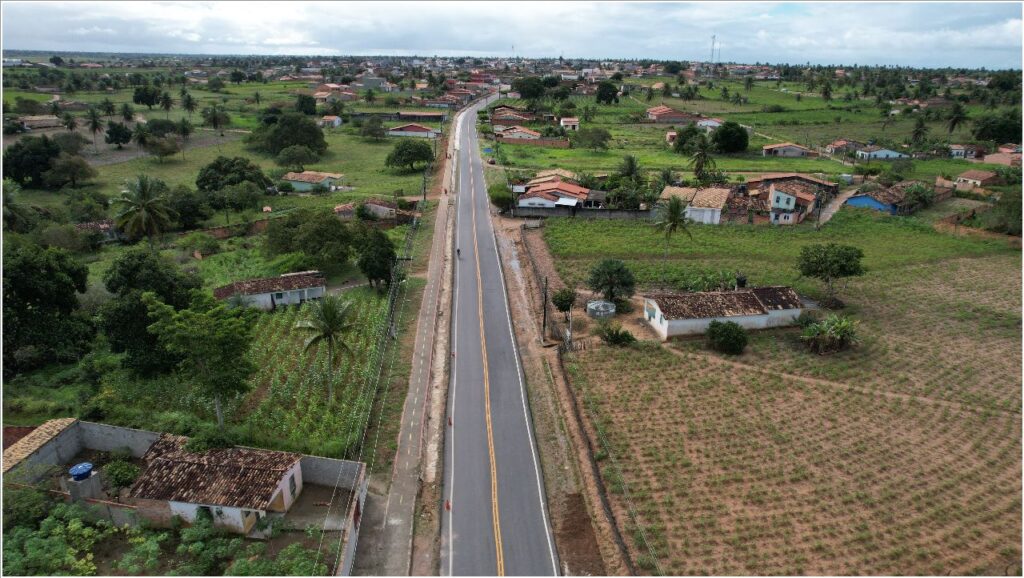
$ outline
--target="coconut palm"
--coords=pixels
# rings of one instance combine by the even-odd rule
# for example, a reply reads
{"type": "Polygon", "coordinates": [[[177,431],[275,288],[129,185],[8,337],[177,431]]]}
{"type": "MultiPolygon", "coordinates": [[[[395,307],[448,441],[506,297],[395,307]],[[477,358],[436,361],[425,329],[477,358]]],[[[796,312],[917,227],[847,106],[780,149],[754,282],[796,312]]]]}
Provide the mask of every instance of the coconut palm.
{"type": "Polygon", "coordinates": [[[160,106],[165,112],[165,118],[169,118],[169,111],[173,108],[174,104],[174,100],[171,95],[168,91],[164,91],[160,98],[160,106]]]}
{"type": "Polygon", "coordinates": [[[69,131],[74,131],[77,129],[78,125],[77,119],[69,112],[65,112],[62,117],[61,121],[63,126],[69,131]]]}
{"type": "Polygon", "coordinates": [[[128,103],[123,103],[120,109],[120,113],[124,122],[131,122],[135,120],[135,115],[134,108],[128,103]]]}
{"type": "Polygon", "coordinates": [[[671,238],[676,231],[683,230],[692,241],[692,235],[687,226],[689,220],[686,216],[685,211],[686,207],[681,198],[677,196],[671,196],[666,203],[661,206],[658,219],[653,225],[656,229],[664,234],[665,238],[664,257],[667,263],[668,258],[669,244],[671,238]]]}
{"type": "Polygon", "coordinates": [[[132,135],[132,139],[141,150],[147,143],[151,134],[146,124],[139,122],[134,127],[132,135]]]}
{"type": "Polygon", "coordinates": [[[641,170],[639,161],[635,155],[625,155],[620,164],[618,170],[618,174],[624,178],[634,179],[635,180],[639,178],[641,170]]]}
{"type": "Polygon", "coordinates": [[[968,114],[966,110],[960,102],[954,102],[953,106],[946,117],[949,134],[952,134],[956,129],[965,124],[968,119],[968,114]]]}
{"type": "Polygon", "coordinates": [[[186,92],[182,95],[181,104],[182,108],[188,113],[190,121],[197,107],[197,103],[190,93],[186,92]]]}
{"type": "Polygon", "coordinates": [[[351,357],[352,350],[345,340],[348,335],[356,325],[355,314],[350,301],[346,301],[336,295],[328,295],[313,304],[309,309],[309,318],[297,321],[294,328],[306,331],[312,334],[306,341],[304,346],[307,351],[315,345],[323,343],[328,348],[328,392],[329,400],[334,400],[333,382],[336,350],[340,350],[351,357]]]}
{"type": "Polygon", "coordinates": [[[98,153],[96,141],[96,134],[104,130],[104,123],[101,117],[100,111],[94,107],[89,107],[86,118],[86,126],[92,134],[94,145],[94,151],[98,153]]]}
{"type": "Polygon", "coordinates": [[[918,144],[922,143],[928,135],[929,129],[925,123],[925,119],[919,116],[915,122],[911,137],[913,143],[918,144]]]}
{"type": "Polygon", "coordinates": [[[154,249],[154,237],[169,228],[173,224],[174,214],[166,200],[167,186],[163,181],[140,174],[136,179],[125,183],[125,189],[120,197],[114,200],[114,205],[120,207],[115,219],[118,227],[132,237],[144,235],[148,238],[150,249],[154,249]]]}
{"type": "Polygon", "coordinates": [[[688,166],[692,169],[697,179],[702,180],[708,172],[715,169],[716,165],[711,153],[713,152],[713,144],[702,134],[696,141],[688,166]]]}
{"type": "Polygon", "coordinates": [[[100,103],[99,108],[103,113],[103,114],[109,118],[113,116],[117,112],[116,105],[108,98],[104,98],[102,102],[100,103]]]}

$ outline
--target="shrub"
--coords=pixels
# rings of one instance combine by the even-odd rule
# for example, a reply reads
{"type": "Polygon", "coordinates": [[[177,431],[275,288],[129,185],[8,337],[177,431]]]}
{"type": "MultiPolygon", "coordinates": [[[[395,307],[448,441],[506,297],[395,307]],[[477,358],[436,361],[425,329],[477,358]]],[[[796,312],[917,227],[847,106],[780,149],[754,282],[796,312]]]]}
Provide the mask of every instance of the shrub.
{"type": "Polygon", "coordinates": [[[748,342],[748,338],[746,330],[735,322],[730,321],[724,322],[712,321],[708,327],[707,336],[708,342],[711,348],[722,353],[733,355],[738,355],[742,353],[748,342]]]}
{"type": "Polygon", "coordinates": [[[606,321],[602,321],[599,325],[598,330],[598,336],[607,344],[613,346],[627,346],[637,342],[636,338],[629,331],[622,328],[620,324],[606,321]]]}
{"type": "Polygon", "coordinates": [[[813,323],[804,328],[801,337],[811,351],[823,355],[844,350],[857,344],[858,340],[856,333],[857,327],[857,322],[849,317],[841,317],[832,313],[819,322],[813,323]]]}
{"type": "Polygon", "coordinates": [[[201,232],[194,232],[177,240],[177,244],[184,249],[191,252],[197,251],[205,256],[214,254],[220,251],[220,244],[218,240],[209,234],[201,232]]]}
{"type": "Polygon", "coordinates": [[[513,195],[506,185],[499,183],[495,183],[488,187],[488,194],[492,203],[502,212],[506,212],[513,207],[515,201],[513,195]]]}
{"type": "Polygon", "coordinates": [[[236,443],[233,435],[215,428],[208,427],[203,429],[187,441],[184,447],[186,451],[195,453],[207,451],[213,449],[232,448],[236,443]]]}
{"type": "Polygon", "coordinates": [[[107,482],[115,492],[120,489],[131,485],[137,478],[142,470],[138,466],[124,460],[114,460],[107,464],[103,469],[103,473],[107,482]]]}

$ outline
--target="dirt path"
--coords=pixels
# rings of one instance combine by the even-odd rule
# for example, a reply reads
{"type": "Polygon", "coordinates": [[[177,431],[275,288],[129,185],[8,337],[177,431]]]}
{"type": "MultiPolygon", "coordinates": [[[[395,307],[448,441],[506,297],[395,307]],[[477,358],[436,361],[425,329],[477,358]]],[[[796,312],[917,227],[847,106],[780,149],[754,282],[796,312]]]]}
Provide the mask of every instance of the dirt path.
{"type": "Polygon", "coordinates": [[[819,222],[817,224],[819,227],[825,224],[836,214],[849,198],[853,196],[858,189],[851,189],[837,195],[822,211],[819,222]]]}
{"type": "MultiPolygon", "coordinates": [[[[880,396],[891,399],[897,399],[905,401],[914,401],[964,411],[978,412],[984,409],[969,404],[887,391],[874,390],[855,386],[840,382],[768,370],[755,366],[722,358],[714,355],[705,355],[701,358],[720,365],[760,373],[767,376],[797,381],[810,385],[821,386],[855,392],[871,396],[880,396]]],[[[680,357],[686,357],[687,353],[663,343],[665,349],[680,357]]],[[[1012,415],[1020,414],[1019,412],[997,409],[992,410],[1012,415]]]]}

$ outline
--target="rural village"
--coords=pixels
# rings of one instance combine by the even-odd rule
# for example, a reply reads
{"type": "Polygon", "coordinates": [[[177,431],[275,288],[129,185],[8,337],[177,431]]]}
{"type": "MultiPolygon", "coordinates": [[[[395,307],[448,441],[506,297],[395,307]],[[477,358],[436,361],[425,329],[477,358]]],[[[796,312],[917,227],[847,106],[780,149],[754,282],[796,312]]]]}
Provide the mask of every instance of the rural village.
{"type": "Polygon", "coordinates": [[[1021,70],[988,68],[739,63],[720,60],[712,40],[710,58],[686,60],[423,56],[219,56],[35,51],[3,46],[3,571],[9,575],[861,575],[946,574],[1021,575],[1021,362],[1021,70]]]}

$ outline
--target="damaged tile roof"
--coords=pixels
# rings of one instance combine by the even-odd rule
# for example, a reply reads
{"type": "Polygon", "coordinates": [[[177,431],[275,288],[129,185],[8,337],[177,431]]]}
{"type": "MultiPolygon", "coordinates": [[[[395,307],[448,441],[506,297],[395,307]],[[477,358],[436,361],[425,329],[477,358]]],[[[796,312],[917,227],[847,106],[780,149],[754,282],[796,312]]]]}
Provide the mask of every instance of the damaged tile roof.
{"type": "Polygon", "coordinates": [[[324,287],[326,283],[323,277],[315,274],[307,274],[303,275],[284,275],[277,277],[261,278],[239,281],[213,289],[214,298],[225,299],[237,294],[246,295],[256,295],[260,294],[318,287],[324,287]]]}
{"type": "Polygon", "coordinates": [[[58,435],[78,420],[74,418],[61,418],[47,421],[3,451],[3,473],[6,473],[19,463],[33,454],[58,435]]]}
{"type": "Polygon", "coordinates": [[[131,487],[130,496],[135,498],[264,510],[269,507],[284,476],[301,458],[300,454],[240,447],[210,450],[196,453],[185,451],[184,445],[188,438],[164,433],[150,448],[143,458],[147,465],[145,470],[131,487]]]}
{"type": "Polygon", "coordinates": [[[732,291],[697,292],[683,293],[654,293],[643,296],[655,301],[666,319],[701,319],[759,315],[765,315],[772,310],[794,309],[802,307],[798,296],[792,288],[781,286],[772,286],[732,291]]]}
{"type": "Polygon", "coordinates": [[[305,171],[301,172],[288,172],[281,179],[295,182],[320,183],[329,178],[336,179],[341,179],[344,174],[313,171],[305,171]]]}

